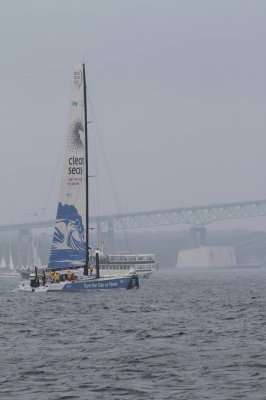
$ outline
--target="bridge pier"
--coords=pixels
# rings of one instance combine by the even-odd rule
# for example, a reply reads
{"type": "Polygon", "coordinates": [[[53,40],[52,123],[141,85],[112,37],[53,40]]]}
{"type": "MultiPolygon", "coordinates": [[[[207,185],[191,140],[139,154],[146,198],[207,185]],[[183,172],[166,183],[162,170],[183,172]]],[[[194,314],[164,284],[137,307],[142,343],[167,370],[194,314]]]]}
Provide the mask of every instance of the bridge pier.
{"type": "Polygon", "coordinates": [[[190,228],[190,232],[191,246],[193,247],[206,246],[207,244],[207,231],[206,227],[202,226],[201,227],[197,226],[193,226],[195,227],[190,228]]]}
{"type": "Polygon", "coordinates": [[[23,228],[25,229],[21,229],[18,231],[17,248],[17,254],[18,260],[17,264],[21,267],[21,266],[25,265],[25,261],[26,261],[23,256],[23,253],[25,253],[22,249],[26,246],[27,249],[28,247],[28,245],[31,231],[30,228],[23,228]]]}
{"type": "Polygon", "coordinates": [[[207,232],[206,227],[202,226],[195,226],[190,229],[191,247],[186,249],[179,250],[177,258],[177,267],[233,267],[237,266],[235,254],[233,246],[207,246],[207,232]]]}
{"type": "Polygon", "coordinates": [[[104,233],[102,230],[101,235],[101,242],[104,249],[109,253],[114,251],[115,239],[113,225],[113,223],[109,221],[107,224],[107,230],[106,228],[104,233]]]}
{"type": "Polygon", "coordinates": [[[112,222],[108,222],[108,226],[107,237],[108,249],[109,247],[110,251],[113,251],[115,243],[114,232],[113,226],[112,222]]]}

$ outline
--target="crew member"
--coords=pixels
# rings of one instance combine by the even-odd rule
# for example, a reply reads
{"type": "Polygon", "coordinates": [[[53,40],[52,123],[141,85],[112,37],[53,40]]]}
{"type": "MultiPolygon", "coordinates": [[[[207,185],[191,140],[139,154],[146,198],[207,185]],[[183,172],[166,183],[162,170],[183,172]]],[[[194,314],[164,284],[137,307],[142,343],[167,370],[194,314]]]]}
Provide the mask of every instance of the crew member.
{"type": "Polygon", "coordinates": [[[46,282],[46,277],[45,270],[43,270],[42,273],[42,285],[45,286],[46,282]]]}

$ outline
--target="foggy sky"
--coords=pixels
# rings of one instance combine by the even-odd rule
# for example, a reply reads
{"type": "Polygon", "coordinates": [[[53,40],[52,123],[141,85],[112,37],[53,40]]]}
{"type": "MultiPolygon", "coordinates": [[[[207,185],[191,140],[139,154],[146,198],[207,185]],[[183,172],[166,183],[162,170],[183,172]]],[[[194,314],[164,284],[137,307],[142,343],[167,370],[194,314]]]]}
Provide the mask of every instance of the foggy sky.
{"type": "MultiPolygon", "coordinates": [[[[33,220],[33,213],[39,213],[42,208],[46,208],[46,219],[54,218],[58,199],[60,172],[68,115],[69,94],[72,65],[86,60],[88,88],[119,206],[116,205],[102,155],[98,155],[100,198],[100,214],[202,205],[206,204],[261,199],[266,198],[266,149],[265,76],[266,2],[262,0],[130,0],[65,1],[51,0],[1,0],[0,27],[1,57],[0,61],[1,109],[0,127],[1,137],[0,177],[1,181],[0,222],[33,220]]],[[[96,130],[92,123],[89,127],[91,136],[96,130]]],[[[95,192],[95,183],[91,179],[91,190],[95,192]]],[[[92,175],[96,167],[91,165],[92,175]]]]}

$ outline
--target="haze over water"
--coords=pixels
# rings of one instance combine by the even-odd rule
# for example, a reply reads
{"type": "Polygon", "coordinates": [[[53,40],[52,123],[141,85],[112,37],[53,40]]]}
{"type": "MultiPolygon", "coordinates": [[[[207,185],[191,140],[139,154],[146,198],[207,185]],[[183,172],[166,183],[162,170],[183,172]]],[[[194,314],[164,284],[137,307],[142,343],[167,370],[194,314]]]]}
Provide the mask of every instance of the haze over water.
{"type": "Polygon", "coordinates": [[[230,269],[192,269],[154,273],[149,280],[141,280],[140,290],[81,293],[47,293],[43,295],[15,292],[11,290],[18,285],[15,281],[0,280],[0,357],[1,361],[0,378],[0,400],[19,400],[90,399],[168,399],[206,399],[217,400],[246,399],[266,399],[266,349],[265,340],[266,324],[265,307],[266,299],[265,288],[266,268],[230,269]]]}
{"type": "MultiPolygon", "coordinates": [[[[189,0],[138,0],[64,1],[1,0],[1,58],[0,62],[1,102],[1,158],[0,179],[2,183],[0,211],[0,224],[35,221],[41,216],[46,220],[54,219],[57,207],[60,178],[61,155],[64,149],[70,98],[69,88],[72,66],[86,60],[88,93],[94,110],[93,117],[90,103],[88,109],[89,119],[96,122],[89,125],[89,132],[91,136],[90,175],[96,175],[96,167],[93,160],[94,137],[98,151],[100,215],[111,214],[231,202],[265,199],[265,173],[266,169],[265,146],[266,115],[265,110],[265,73],[266,55],[264,51],[266,34],[265,15],[266,1],[236,0],[189,0]],[[105,153],[104,158],[99,143],[99,136],[105,153]],[[108,162],[108,174],[105,162],[105,155],[108,162]]],[[[240,227],[265,230],[263,219],[227,222],[230,228],[240,227]]],[[[97,203],[96,179],[90,179],[92,202],[97,203]]],[[[92,206],[91,214],[97,215],[92,206]]]]}

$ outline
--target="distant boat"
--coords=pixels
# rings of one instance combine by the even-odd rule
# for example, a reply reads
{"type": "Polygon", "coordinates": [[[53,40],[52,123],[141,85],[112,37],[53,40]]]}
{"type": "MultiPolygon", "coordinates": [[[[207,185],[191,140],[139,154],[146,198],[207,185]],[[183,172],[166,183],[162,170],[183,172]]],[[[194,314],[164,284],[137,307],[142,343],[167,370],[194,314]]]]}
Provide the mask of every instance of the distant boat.
{"type": "Polygon", "coordinates": [[[11,250],[9,256],[9,262],[7,266],[7,264],[4,256],[2,257],[0,265],[0,277],[4,277],[9,278],[16,277],[16,278],[20,276],[19,272],[15,269],[12,257],[11,250]]]}
{"type": "Polygon", "coordinates": [[[34,272],[35,271],[35,267],[37,266],[39,270],[47,269],[47,266],[43,266],[41,259],[40,259],[36,243],[36,239],[31,233],[28,247],[28,251],[27,256],[26,265],[20,268],[20,272],[22,279],[27,279],[30,277],[30,273],[34,272]]]}
{"type": "Polygon", "coordinates": [[[11,230],[11,226],[10,224],[10,228],[9,247],[9,261],[7,266],[6,260],[4,256],[2,256],[0,267],[0,277],[13,278],[13,277],[17,278],[20,276],[19,272],[15,269],[12,256],[12,249],[11,230]]]}
{"type": "Polygon", "coordinates": [[[4,256],[2,256],[0,266],[0,270],[6,269],[7,267],[7,265],[6,260],[4,256]]]}
{"type": "Polygon", "coordinates": [[[13,261],[11,252],[10,251],[9,258],[9,270],[11,271],[15,271],[15,269],[13,261]]]}
{"type": "Polygon", "coordinates": [[[62,180],[53,238],[47,272],[43,271],[42,276],[39,276],[37,267],[30,277],[30,280],[22,281],[19,285],[19,290],[40,292],[53,291],[85,291],[99,289],[115,289],[119,288],[130,289],[139,286],[137,273],[117,276],[100,277],[99,264],[99,252],[96,252],[96,274],[93,274],[89,264],[89,249],[88,234],[89,230],[88,185],[88,162],[87,109],[85,65],[74,66],[72,79],[69,124],[66,140],[66,145],[62,180]],[[42,285],[39,284],[42,277],[42,285]]]}
{"type": "Polygon", "coordinates": [[[30,238],[28,251],[27,258],[27,264],[25,264],[29,267],[30,266],[38,266],[38,267],[42,266],[42,262],[39,256],[38,250],[36,242],[36,237],[34,237],[31,233],[30,238]]]}
{"type": "Polygon", "coordinates": [[[137,273],[140,278],[147,278],[156,270],[154,254],[108,254],[100,253],[99,261],[100,263],[100,271],[102,276],[107,276],[113,274],[129,273],[133,271],[137,273]]]}

